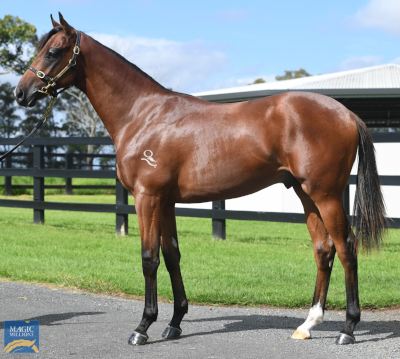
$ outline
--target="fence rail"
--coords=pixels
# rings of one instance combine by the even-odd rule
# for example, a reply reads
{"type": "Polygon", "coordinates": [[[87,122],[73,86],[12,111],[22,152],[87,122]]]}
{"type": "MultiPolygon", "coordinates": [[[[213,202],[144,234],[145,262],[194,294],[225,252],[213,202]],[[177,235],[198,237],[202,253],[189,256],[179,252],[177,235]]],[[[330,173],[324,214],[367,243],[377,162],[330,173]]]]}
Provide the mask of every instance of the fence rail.
{"type": "MultiPolygon", "coordinates": [[[[66,169],[52,169],[44,168],[45,161],[44,146],[89,145],[87,144],[112,145],[112,140],[107,137],[96,137],[92,138],[29,138],[24,145],[33,147],[33,163],[33,168],[11,168],[10,158],[5,164],[5,168],[0,168],[0,176],[6,176],[5,186],[11,188],[11,176],[26,176],[35,178],[33,186],[14,186],[14,188],[33,188],[33,201],[5,199],[0,199],[0,206],[8,207],[34,209],[34,224],[43,223],[45,210],[59,210],[116,213],[116,234],[128,234],[128,215],[136,213],[134,206],[128,204],[128,192],[119,181],[115,170],[93,170],[71,169],[66,160],[66,169]],[[109,204],[50,202],[44,200],[44,188],[60,188],[64,186],[44,186],[45,177],[60,177],[66,179],[66,193],[72,193],[72,188],[116,188],[116,204],[109,204]],[[72,186],[71,178],[100,178],[115,179],[115,186],[72,186]]],[[[212,209],[176,208],[176,216],[207,218],[212,219],[213,237],[224,239],[226,235],[226,219],[301,223],[305,223],[304,214],[298,213],[240,211],[225,210],[225,201],[213,201],[212,209]]],[[[373,133],[374,143],[391,143],[400,142],[400,133],[373,133]]],[[[356,184],[356,176],[351,175],[344,196],[344,205],[347,215],[351,220],[350,211],[349,185],[356,184]]],[[[400,176],[380,176],[382,185],[393,186],[400,186],[400,176]]],[[[14,145],[21,139],[0,139],[0,145],[14,145]]],[[[390,223],[392,228],[400,228],[400,218],[393,218],[390,223]]],[[[64,154],[53,154],[60,156],[64,154]]]]}

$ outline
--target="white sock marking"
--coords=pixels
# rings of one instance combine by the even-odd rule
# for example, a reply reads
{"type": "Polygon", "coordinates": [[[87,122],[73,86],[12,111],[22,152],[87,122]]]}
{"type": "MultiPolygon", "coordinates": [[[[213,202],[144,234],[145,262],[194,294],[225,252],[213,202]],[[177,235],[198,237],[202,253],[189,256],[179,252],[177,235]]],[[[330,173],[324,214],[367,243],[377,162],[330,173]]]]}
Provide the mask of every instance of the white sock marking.
{"type": "Polygon", "coordinates": [[[299,330],[311,337],[311,330],[314,326],[323,322],[323,316],[324,316],[322,308],[320,304],[320,302],[319,302],[311,308],[309,312],[309,314],[306,320],[302,325],[298,327],[298,331],[299,330]]]}

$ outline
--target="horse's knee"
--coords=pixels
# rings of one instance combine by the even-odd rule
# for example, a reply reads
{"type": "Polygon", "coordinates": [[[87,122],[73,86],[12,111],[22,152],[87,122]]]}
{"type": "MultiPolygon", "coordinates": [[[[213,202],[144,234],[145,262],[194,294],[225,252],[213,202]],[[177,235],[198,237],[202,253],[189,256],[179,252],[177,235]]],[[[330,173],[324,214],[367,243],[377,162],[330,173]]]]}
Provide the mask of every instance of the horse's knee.
{"type": "Polygon", "coordinates": [[[143,251],[142,254],[142,260],[143,274],[146,276],[152,276],[156,273],[160,263],[160,259],[156,255],[155,257],[151,251],[143,251]]]}

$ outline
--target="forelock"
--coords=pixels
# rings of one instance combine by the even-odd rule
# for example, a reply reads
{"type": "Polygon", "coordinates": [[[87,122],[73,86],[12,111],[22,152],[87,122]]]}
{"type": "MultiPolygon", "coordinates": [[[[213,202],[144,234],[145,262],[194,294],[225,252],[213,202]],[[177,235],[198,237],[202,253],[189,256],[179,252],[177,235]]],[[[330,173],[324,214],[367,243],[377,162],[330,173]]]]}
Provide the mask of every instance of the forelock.
{"type": "Polygon", "coordinates": [[[41,37],[36,46],[37,51],[41,51],[50,38],[55,34],[62,30],[62,26],[58,26],[54,28],[46,34],[41,37]]]}

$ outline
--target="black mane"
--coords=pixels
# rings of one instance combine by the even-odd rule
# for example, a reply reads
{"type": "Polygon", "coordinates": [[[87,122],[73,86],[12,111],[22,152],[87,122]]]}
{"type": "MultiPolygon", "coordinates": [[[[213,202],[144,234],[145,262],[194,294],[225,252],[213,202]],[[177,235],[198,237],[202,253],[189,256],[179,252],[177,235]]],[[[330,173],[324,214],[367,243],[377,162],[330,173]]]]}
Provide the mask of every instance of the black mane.
{"type": "Polygon", "coordinates": [[[62,26],[58,26],[49,31],[48,33],[42,36],[36,45],[36,49],[37,51],[41,51],[50,38],[55,34],[62,30],[62,26]]]}

